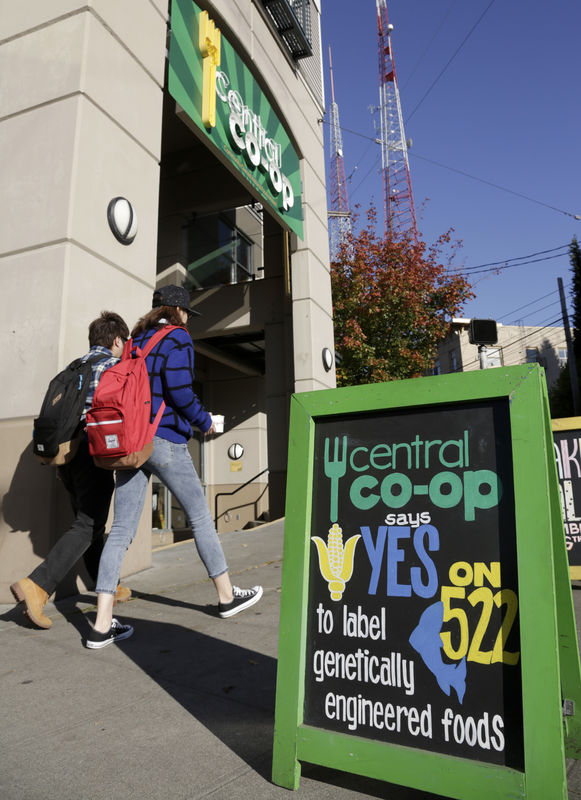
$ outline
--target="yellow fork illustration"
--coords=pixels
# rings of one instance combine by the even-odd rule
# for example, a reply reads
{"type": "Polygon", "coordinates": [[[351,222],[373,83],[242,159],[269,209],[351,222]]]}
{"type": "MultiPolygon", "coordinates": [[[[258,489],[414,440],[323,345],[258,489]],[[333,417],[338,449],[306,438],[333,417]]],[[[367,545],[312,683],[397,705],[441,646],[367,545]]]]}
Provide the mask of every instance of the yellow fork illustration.
{"type": "Polygon", "coordinates": [[[354,554],[357,541],[361,538],[359,534],[352,536],[343,546],[342,528],[335,522],[329,530],[327,544],[322,538],[315,536],[311,537],[317,548],[320,571],[323,577],[328,583],[331,599],[337,601],[341,600],[346,584],[353,574],[354,554]]]}

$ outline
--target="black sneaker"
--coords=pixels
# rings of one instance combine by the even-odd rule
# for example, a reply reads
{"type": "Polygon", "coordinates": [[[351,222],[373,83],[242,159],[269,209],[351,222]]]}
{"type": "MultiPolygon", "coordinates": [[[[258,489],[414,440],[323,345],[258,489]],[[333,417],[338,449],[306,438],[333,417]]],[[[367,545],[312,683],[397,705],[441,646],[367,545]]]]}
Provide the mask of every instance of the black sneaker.
{"type": "Polygon", "coordinates": [[[233,600],[229,603],[219,603],[219,616],[222,618],[228,618],[248,608],[258,602],[262,596],[263,592],[262,586],[256,586],[250,589],[243,589],[233,586],[233,600]]]}
{"type": "Polygon", "coordinates": [[[122,625],[117,619],[113,618],[111,626],[107,633],[100,633],[94,629],[86,641],[86,647],[92,649],[101,649],[114,642],[129,638],[133,633],[133,627],[130,625],[122,625]]]}

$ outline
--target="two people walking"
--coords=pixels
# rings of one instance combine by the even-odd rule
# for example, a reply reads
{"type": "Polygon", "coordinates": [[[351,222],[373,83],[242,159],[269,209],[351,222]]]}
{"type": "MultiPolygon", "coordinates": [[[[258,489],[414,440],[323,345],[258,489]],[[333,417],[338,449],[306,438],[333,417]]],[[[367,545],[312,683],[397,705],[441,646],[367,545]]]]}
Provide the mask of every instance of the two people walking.
{"type": "MultiPolygon", "coordinates": [[[[183,287],[169,285],[154,292],[152,309],[139,319],[131,334],[133,345],[142,349],[156,332],[167,326],[177,326],[158,342],[146,358],[152,397],[151,420],[165,402],[165,406],[154,440],[153,453],[139,469],[118,470],[116,474],[113,523],[101,555],[96,585],[98,603],[95,624],[85,643],[89,649],[99,649],[132,636],[133,628],[113,618],[113,609],[119,589],[119,577],[124,556],[136,533],[151,475],[156,475],[169,489],[183,507],[200,557],[216,589],[219,617],[228,618],[252,606],[260,600],[263,590],[260,585],[244,590],[232,585],[225,557],[202,488],[187,447],[195,426],[204,434],[215,433],[215,427],[211,414],[206,411],[194,391],[194,350],[191,338],[185,326],[193,312],[190,308],[189,292],[183,287]]],[[[26,580],[30,580],[47,594],[46,600],[53,584],[46,581],[37,584],[35,578],[41,578],[35,571],[29,578],[12,585],[16,600],[24,600],[29,617],[37,624],[35,618],[40,619],[37,606],[19,589],[26,580]]],[[[104,474],[103,481],[107,486],[112,480],[111,473],[94,467],[95,471],[104,474]]],[[[120,352],[111,350],[111,357],[121,356],[122,346],[120,352]]],[[[83,457],[90,459],[87,447],[83,457]]],[[[104,516],[106,521],[110,499],[104,516]]],[[[126,337],[119,335],[119,343],[126,337]]]]}

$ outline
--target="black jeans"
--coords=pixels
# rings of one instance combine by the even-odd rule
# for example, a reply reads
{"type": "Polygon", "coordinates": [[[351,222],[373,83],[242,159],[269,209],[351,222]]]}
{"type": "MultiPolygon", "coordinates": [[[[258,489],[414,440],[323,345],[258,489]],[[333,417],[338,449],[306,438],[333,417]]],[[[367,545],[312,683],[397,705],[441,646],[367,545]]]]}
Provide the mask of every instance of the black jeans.
{"type": "Polygon", "coordinates": [[[87,441],[83,439],[79,446],[78,452],[70,463],[58,468],[60,477],[70,497],[75,517],[73,524],[60,538],[51,549],[46,558],[28,577],[50,595],[82,555],[90,576],[96,584],[99,562],[104,543],[104,533],[114,486],[114,471],[100,469],[95,466],[89,451],[87,441]]]}

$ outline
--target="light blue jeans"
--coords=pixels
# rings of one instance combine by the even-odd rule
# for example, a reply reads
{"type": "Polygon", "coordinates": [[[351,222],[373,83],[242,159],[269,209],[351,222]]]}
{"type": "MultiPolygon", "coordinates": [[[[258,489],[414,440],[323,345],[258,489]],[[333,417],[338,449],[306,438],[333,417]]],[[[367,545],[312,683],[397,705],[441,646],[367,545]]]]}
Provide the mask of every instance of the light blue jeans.
{"type": "Polygon", "coordinates": [[[154,452],[139,470],[121,470],[117,472],[114,505],[114,520],[100,560],[96,592],[114,594],[118,584],[123,558],[136,533],[144,502],[150,475],[154,474],[166,485],[184,509],[188,523],[191,528],[198,552],[210,578],[215,578],[228,571],[224,555],[201,485],[186,444],[174,443],[156,436],[154,440],[154,452]]]}

